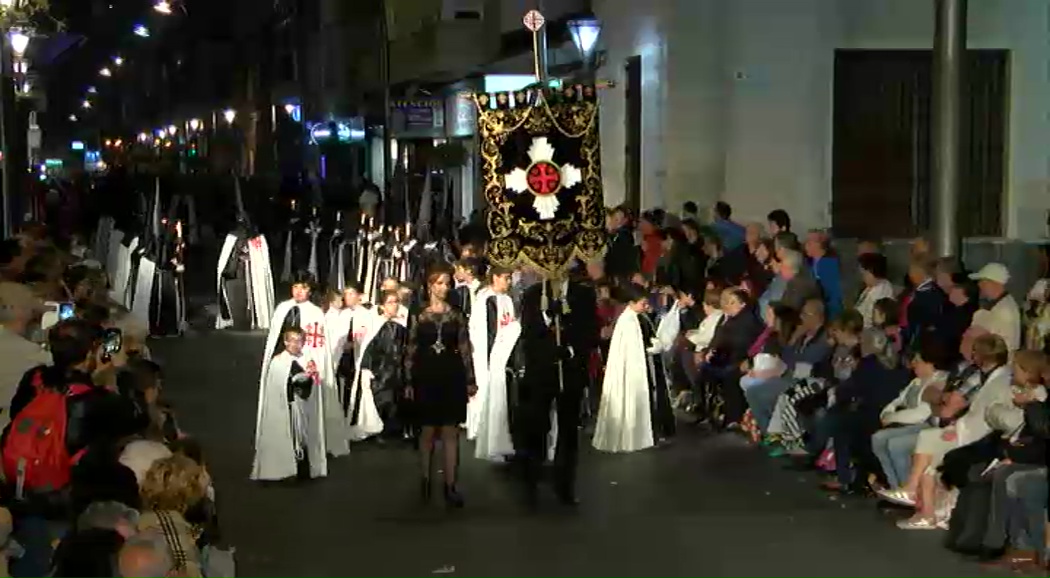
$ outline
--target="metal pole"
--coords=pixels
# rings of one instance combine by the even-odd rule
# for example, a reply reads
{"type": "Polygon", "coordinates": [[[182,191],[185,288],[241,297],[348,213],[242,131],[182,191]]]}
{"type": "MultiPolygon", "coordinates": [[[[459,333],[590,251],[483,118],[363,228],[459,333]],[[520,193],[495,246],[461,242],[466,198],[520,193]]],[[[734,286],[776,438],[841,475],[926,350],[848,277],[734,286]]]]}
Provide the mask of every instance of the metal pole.
{"type": "Polygon", "coordinates": [[[381,73],[384,90],[383,106],[384,106],[383,142],[382,161],[383,159],[384,182],[378,184],[384,203],[384,214],[387,210],[385,201],[391,198],[391,186],[394,170],[394,162],[391,157],[391,153],[393,134],[393,114],[392,109],[390,39],[388,4],[387,0],[382,0],[382,14],[380,19],[381,41],[381,73]]]}
{"type": "MultiPolygon", "coordinates": [[[[545,85],[549,78],[548,53],[548,38],[547,33],[548,25],[546,21],[537,33],[535,50],[536,49],[537,64],[539,80],[545,85]]],[[[543,0],[534,0],[535,9],[543,15],[543,0]]]]}
{"type": "Polygon", "coordinates": [[[17,171],[15,167],[13,151],[15,123],[13,101],[12,73],[12,67],[10,63],[10,44],[8,38],[8,31],[6,27],[0,29],[0,78],[0,152],[2,152],[2,205],[2,226],[4,238],[9,238],[13,232],[14,219],[12,214],[13,198],[17,190],[17,171]]]}
{"type": "Polygon", "coordinates": [[[958,200],[961,193],[960,155],[962,77],[966,62],[967,0],[936,0],[936,21],[934,43],[934,90],[933,179],[932,196],[934,244],[938,254],[960,256],[960,238],[958,228],[958,200]]]}

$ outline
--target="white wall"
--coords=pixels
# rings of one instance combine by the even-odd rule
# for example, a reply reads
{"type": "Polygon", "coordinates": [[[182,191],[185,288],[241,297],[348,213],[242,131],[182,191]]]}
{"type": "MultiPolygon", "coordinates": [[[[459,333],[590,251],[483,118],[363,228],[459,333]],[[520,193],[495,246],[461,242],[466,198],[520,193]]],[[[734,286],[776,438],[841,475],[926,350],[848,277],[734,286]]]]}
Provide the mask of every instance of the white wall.
{"type": "MultiPolygon", "coordinates": [[[[719,196],[732,204],[739,220],[761,219],[771,207],[787,208],[802,227],[830,225],[833,58],[835,48],[931,48],[933,33],[933,0],[654,0],[645,3],[616,0],[595,0],[595,11],[604,23],[602,42],[608,58],[600,76],[619,83],[602,94],[603,167],[607,205],[624,200],[624,61],[635,54],[643,59],[643,207],[660,205],[676,210],[683,200],[694,199],[706,205],[719,196]]],[[[1050,7],[1045,0],[971,0],[969,47],[1011,49],[1010,151],[1005,220],[1007,236],[1027,238],[1043,235],[1050,196],[1050,7]]]]}

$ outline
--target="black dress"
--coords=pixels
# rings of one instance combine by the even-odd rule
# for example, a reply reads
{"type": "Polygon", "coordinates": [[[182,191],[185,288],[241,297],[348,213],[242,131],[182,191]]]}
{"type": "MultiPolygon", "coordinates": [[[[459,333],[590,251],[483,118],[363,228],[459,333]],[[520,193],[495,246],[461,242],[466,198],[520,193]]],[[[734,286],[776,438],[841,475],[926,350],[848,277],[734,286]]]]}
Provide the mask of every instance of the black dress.
{"type": "Polygon", "coordinates": [[[468,386],[474,383],[471,349],[466,319],[458,310],[451,307],[441,314],[424,309],[411,324],[406,357],[406,373],[413,388],[415,404],[414,410],[416,426],[449,426],[463,424],[466,420],[466,410],[468,398],[468,386]]]}

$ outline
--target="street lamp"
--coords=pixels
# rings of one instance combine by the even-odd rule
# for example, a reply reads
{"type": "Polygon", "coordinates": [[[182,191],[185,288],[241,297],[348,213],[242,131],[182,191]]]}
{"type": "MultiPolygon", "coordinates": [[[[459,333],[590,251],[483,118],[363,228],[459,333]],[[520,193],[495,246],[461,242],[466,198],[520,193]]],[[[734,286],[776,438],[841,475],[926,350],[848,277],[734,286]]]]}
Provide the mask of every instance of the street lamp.
{"type": "Polygon", "coordinates": [[[178,129],[177,126],[173,125],[169,125],[167,129],[168,135],[172,137],[176,135],[178,129]]]}
{"type": "Polygon", "coordinates": [[[143,143],[149,142],[150,138],[151,138],[149,134],[145,132],[141,132],[138,136],[138,142],[143,143]]]}
{"type": "Polygon", "coordinates": [[[22,58],[26,51],[30,42],[30,37],[20,28],[12,28],[9,34],[9,38],[13,53],[16,58],[22,58]]]}
{"type": "Polygon", "coordinates": [[[145,25],[141,24],[136,24],[132,32],[137,36],[143,38],[150,38],[150,30],[145,25]]]}
{"type": "Polygon", "coordinates": [[[76,122],[78,121],[78,117],[74,114],[70,114],[68,118],[70,122],[76,122]]]}
{"type": "Polygon", "coordinates": [[[573,42],[580,54],[581,58],[588,67],[591,65],[596,46],[601,32],[601,23],[597,18],[591,17],[583,17],[568,21],[567,25],[571,34],[573,42]]]}
{"type": "Polygon", "coordinates": [[[172,8],[171,3],[165,0],[158,0],[154,5],[153,10],[161,14],[168,15],[172,14],[172,8]]]}
{"type": "Polygon", "coordinates": [[[225,119],[227,123],[232,125],[236,119],[237,113],[234,109],[226,109],[223,114],[225,119]]]}
{"type": "Polygon", "coordinates": [[[107,67],[102,67],[104,68],[100,69],[99,74],[104,77],[111,77],[112,73],[111,69],[107,67]]]}
{"type": "Polygon", "coordinates": [[[86,99],[82,101],[82,108],[86,109],[90,109],[92,108],[92,104],[90,100],[86,99]]]}
{"type": "Polygon", "coordinates": [[[189,120],[188,125],[190,131],[196,131],[200,129],[202,123],[203,122],[199,119],[194,118],[194,119],[189,120]]]}
{"type": "Polygon", "coordinates": [[[86,91],[89,94],[96,94],[98,89],[94,86],[89,86],[86,91]]]}
{"type": "Polygon", "coordinates": [[[123,58],[119,56],[115,56],[113,59],[113,62],[116,67],[118,67],[122,66],[124,62],[123,58]]]}

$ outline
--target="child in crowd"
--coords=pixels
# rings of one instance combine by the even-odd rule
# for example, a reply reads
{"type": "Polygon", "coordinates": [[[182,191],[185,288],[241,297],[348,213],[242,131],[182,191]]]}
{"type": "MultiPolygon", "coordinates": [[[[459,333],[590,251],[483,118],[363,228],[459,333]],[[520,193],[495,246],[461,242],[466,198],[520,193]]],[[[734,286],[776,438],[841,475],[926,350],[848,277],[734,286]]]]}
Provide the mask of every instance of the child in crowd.
{"type": "MultiPolygon", "coordinates": [[[[355,390],[355,398],[364,400],[370,396],[382,425],[381,430],[384,437],[395,437],[402,433],[400,410],[405,405],[404,392],[406,382],[404,375],[404,360],[407,337],[407,328],[397,320],[397,316],[402,305],[398,293],[391,291],[383,294],[378,310],[379,318],[373,334],[366,343],[360,364],[361,374],[358,378],[360,387],[370,389],[370,395],[357,395],[355,390]]],[[[353,412],[358,411],[356,404],[353,412]]]]}
{"type": "Polygon", "coordinates": [[[872,318],[872,323],[873,327],[880,329],[889,339],[898,355],[902,350],[903,346],[902,327],[900,321],[900,311],[899,304],[894,299],[888,298],[877,300],[873,307],[872,318]]]}

